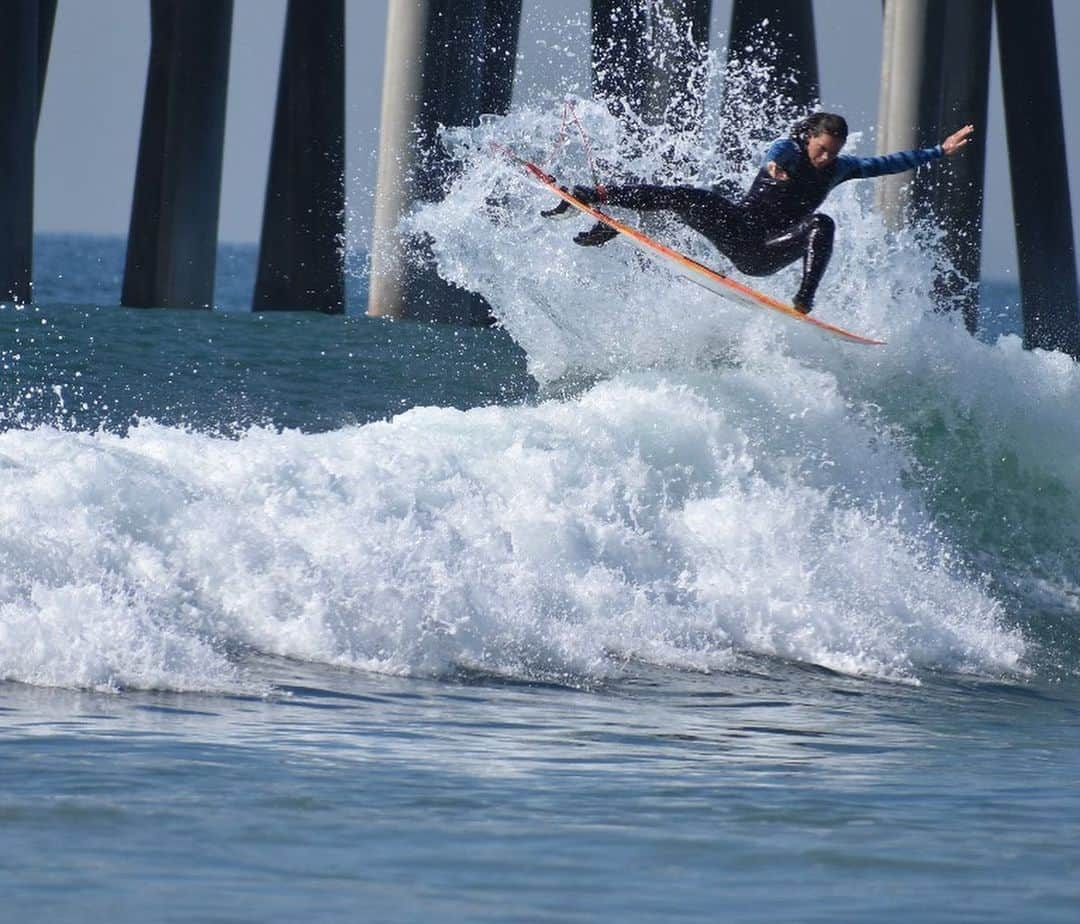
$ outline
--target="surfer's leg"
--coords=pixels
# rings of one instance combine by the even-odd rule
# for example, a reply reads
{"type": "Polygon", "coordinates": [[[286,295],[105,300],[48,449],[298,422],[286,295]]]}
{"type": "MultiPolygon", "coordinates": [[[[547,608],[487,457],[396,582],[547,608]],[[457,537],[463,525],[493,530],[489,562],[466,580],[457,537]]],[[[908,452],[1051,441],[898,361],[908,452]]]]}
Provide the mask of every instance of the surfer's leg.
{"type": "Polygon", "coordinates": [[[574,236],[573,241],[581,246],[600,246],[617,236],[619,232],[614,229],[603,222],[597,222],[585,231],[580,232],[574,236]]]}
{"type": "Polygon", "coordinates": [[[804,313],[809,313],[812,309],[817,289],[831,258],[835,233],[835,224],[831,217],[818,212],[806,221],[805,248],[803,254],[803,274],[799,289],[793,299],[794,306],[804,313]]]}
{"type": "MultiPolygon", "coordinates": [[[[705,191],[689,187],[674,187],[654,185],[620,185],[600,189],[589,187],[575,186],[572,192],[574,196],[589,205],[605,204],[642,211],[655,211],[664,210],[673,211],[685,220],[688,213],[699,207],[705,197],[711,195],[705,191]]],[[[598,222],[589,229],[574,236],[574,242],[584,246],[600,246],[615,237],[618,232],[602,222],[598,222]]]]}
{"type": "Polygon", "coordinates": [[[831,257],[836,224],[828,215],[816,213],[780,234],[765,240],[759,246],[740,255],[736,262],[739,269],[752,275],[769,275],[803,257],[803,273],[800,286],[793,300],[795,307],[807,314],[812,309],[817,289],[831,257]]]}
{"type": "MultiPolygon", "coordinates": [[[[729,200],[714,191],[694,187],[636,184],[605,187],[603,191],[590,187],[575,186],[572,191],[574,196],[589,205],[607,204],[643,212],[671,211],[691,228],[706,237],[723,252],[742,235],[743,219],[741,210],[729,200]]],[[[587,246],[597,246],[616,236],[617,232],[600,221],[591,228],[575,237],[575,242],[587,246]]]]}
{"type": "Polygon", "coordinates": [[[593,202],[603,201],[611,205],[643,211],[667,210],[682,213],[701,207],[714,195],[708,191],[694,187],[682,186],[642,185],[605,186],[602,200],[598,190],[591,191],[596,197],[593,202]]]}
{"type": "Polygon", "coordinates": [[[731,240],[741,237],[743,226],[743,216],[739,207],[717,192],[697,187],[640,185],[612,187],[607,189],[607,201],[614,205],[644,211],[672,211],[692,229],[705,236],[723,251],[731,240]]]}

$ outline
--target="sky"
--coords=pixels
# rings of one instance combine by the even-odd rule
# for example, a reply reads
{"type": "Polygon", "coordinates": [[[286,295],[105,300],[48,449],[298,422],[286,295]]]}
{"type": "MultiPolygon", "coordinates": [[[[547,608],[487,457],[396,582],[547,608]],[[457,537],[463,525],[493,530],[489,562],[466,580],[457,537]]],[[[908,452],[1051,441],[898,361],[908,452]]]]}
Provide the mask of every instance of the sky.
{"type": "MultiPolygon", "coordinates": [[[[149,0],[59,0],[38,136],[35,209],[37,230],[127,234],[149,50],[149,0]]],[[[235,0],[219,235],[223,241],[256,241],[260,229],[284,22],[286,0],[235,0]]],[[[347,164],[350,239],[362,247],[370,236],[387,12],[387,0],[346,0],[347,164]]],[[[881,63],[881,0],[816,0],[814,6],[824,107],[844,114],[854,130],[874,132],[881,63]]],[[[588,0],[524,0],[515,99],[529,98],[554,84],[556,71],[577,80],[582,93],[588,90],[588,0]],[[578,24],[553,33],[549,25],[568,20],[578,24]],[[562,36],[556,48],[551,36],[562,36]]],[[[992,58],[989,120],[980,140],[988,146],[983,266],[984,278],[1006,278],[1015,274],[1016,257],[996,49],[992,58]]],[[[1080,57],[1068,54],[1069,42],[1080,33],[1080,2],[1055,0],[1067,144],[1080,151],[1080,57]]],[[[732,0],[714,0],[711,36],[714,45],[725,45],[732,0]]],[[[1080,242],[1080,175],[1071,176],[1074,224],[1080,242]]],[[[1047,151],[1050,166],[1065,159],[1047,151]]]]}

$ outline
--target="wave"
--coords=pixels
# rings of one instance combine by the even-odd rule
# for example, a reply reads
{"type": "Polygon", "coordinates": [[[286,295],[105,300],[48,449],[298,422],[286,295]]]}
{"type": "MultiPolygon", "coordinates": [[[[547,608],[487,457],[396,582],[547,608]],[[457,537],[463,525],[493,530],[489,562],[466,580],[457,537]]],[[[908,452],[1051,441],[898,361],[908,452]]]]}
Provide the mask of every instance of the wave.
{"type": "MultiPolygon", "coordinates": [[[[552,102],[444,136],[461,167],[444,200],[414,214],[446,279],[481,293],[524,352],[543,395],[536,403],[474,408],[417,407],[392,419],[315,434],[252,427],[230,439],[144,420],[124,433],[78,433],[41,425],[0,433],[0,678],[93,689],[261,690],[243,668],[246,651],[397,674],[443,676],[465,669],[520,679],[592,684],[642,661],[681,670],[726,671],[747,651],[862,675],[917,683],[930,672],[1019,677],[1075,670],[1080,472],[1072,462],[1080,447],[1072,412],[1080,399],[1080,374],[1066,356],[1022,349],[1015,336],[985,344],[967,335],[957,317],[935,311],[929,293],[941,260],[930,230],[888,234],[856,182],[839,189],[828,203],[841,231],[817,309],[824,318],[889,341],[880,350],[843,344],[777,318],[730,305],[642,260],[617,241],[599,250],[574,247],[565,223],[543,222],[544,191],[489,148],[494,139],[541,158],[560,129],[561,105],[552,102]]],[[[726,149],[732,130],[716,124],[697,137],[627,128],[587,100],[577,106],[601,163],[622,165],[620,177],[705,183],[752,169],[726,149]]],[[[678,226],[656,226],[656,233],[707,262],[718,262],[706,244],[678,226]]],[[[587,182],[580,151],[566,144],[549,167],[570,182],[587,182]]],[[[794,268],[760,283],[782,297],[798,285],[794,268]]],[[[761,135],[763,114],[743,112],[747,137],[761,135]]]]}
{"type": "Polygon", "coordinates": [[[629,659],[694,670],[725,669],[741,648],[877,676],[914,679],[925,669],[998,673],[1020,669],[1025,647],[1021,633],[1003,627],[1002,606],[976,582],[958,577],[931,523],[881,493],[902,461],[890,447],[870,445],[836,394],[822,391],[810,414],[819,425],[840,429],[848,452],[813,445],[806,414],[779,425],[774,407],[746,400],[748,373],[738,369],[692,382],[672,382],[653,372],[600,383],[579,397],[526,407],[412,410],[392,420],[320,435],[254,430],[233,441],[143,422],[124,437],[40,429],[2,434],[5,583],[0,590],[0,677],[28,682],[101,688],[245,689],[235,653],[249,650],[386,672],[440,676],[464,668],[523,678],[592,682],[616,674],[629,659]]]}

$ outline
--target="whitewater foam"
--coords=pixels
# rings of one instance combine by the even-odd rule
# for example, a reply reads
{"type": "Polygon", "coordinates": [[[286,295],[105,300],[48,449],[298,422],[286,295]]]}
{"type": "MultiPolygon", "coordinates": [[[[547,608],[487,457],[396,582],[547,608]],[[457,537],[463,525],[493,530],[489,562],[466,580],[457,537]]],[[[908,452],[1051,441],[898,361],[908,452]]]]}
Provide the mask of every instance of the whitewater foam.
{"type": "Polygon", "coordinates": [[[590,682],[611,676],[629,659],[699,670],[724,669],[742,648],[880,676],[914,678],[923,668],[1006,672],[1019,668],[1025,644],[1019,634],[1001,627],[1001,607],[976,584],[953,575],[944,553],[932,552],[932,531],[867,501],[902,460],[867,443],[839,464],[790,437],[821,416],[858,438],[830,394],[778,428],[765,408],[728,401],[744,390],[744,369],[693,384],[651,373],[600,383],[578,398],[528,407],[414,410],[388,421],[319,435],[254,430],[232,441],[143,422],[125,437],[37,429],[0,435],[8,475],[0,499],[5,528],[0,676],[29,682],[94,687],[148,686],[181,689],[236,689],[245,682],[236,654],[248,650],[387,672],[439,675],[466,667],[522,678],[590,682]],[[842,476],[851,466],[867,472],[879,465],[858,484],[842,476]]]}
{"type": "MultiPolygon", "coordinates": [[[[122,436],[38,427],[1,433],[0,678],[67,686],[249,690],[243,653],[252,651],[383,672],[440,676],[465,668],[518,678],[590,684],[640,661],[688,670],[727,670],[744,650],[876,677],[916,681],[929,670],[1015,676],[1037,668],[1038,629],[1025,611],[1054,596],[1075,607],[1078,432],[1071,419],[1080,391],[1076,366],[1062,356],[1023,351],[1014,337],[987,346],[968,336],[957,318],[932,311],[929,294],[937,257],[932,233],[888,235],[855,182],[829,199],[841,232],[818,308],[824,318],[889,341],[881,350],[836,343],[798,325],[728,304],[643,261],[616,241],[601,250],[574,247],[565,223],[544,223],[542,190],[489,147],[497,139],[539,158],[560,129],[561,105],[549,105],[446,134],[462,165],[444,201],[423,207],[410,221],[428,234],[443,277],[483,294],[521,347],[548,398],[533,406],[416,409],[382,422],[319,434],[251,428],[231,440],[144,421],[122,436]]],[[[728,158],[719,141],[638,130],[634,138],[599,105],[582,101],[577,110],[601,159],[628,164],[621,178],[716,180],[729,162],[744,181],[749,159],[728,158]]],[[[666,239],[710,262],[717,256],[686,229],[666,227],[666,239]]],[[[582,182],[580,154],[567,144],[551,164],[560,177],[582,182]]],[[[794,290],[793,268],[760,283],[778,295],[794,290]]]]}
{"type": "MultiPolygon", "coordinates": [[[[833,496],[885,520],[897,517],[899,541],[929,560],[945,555],[949,571],[979,595],[987,591],[1021,610],[1056,586],[1061,607],[1075,612],[1071,575],[1077,573],[1080,482],[1073,460],[1080,447],[1070,413],[1080,395],[1080,376],[1068,356],[1023,350],[1014,335],[987,345],[967,335],[958,312],[943,312],[932,294],[935,275],[948,270],[938,229],[926,223],[891,234],[869,204],[871,184],[848,183],[834,192],[826,206],[840,227],[832,266],[821,289],[818,311],[824,319],[889,341],[881,350],[841,345],[771,315],[730,305],[645,261],[617,240],[598,251],[572,245],[573,228],[538,218],[550,197],[512,162],[493,153],[492,142],[501,142],[546,165],[564,182],[590,182],[583,150],[570,143],[552,150],[549,139],[559,136],[560,103],[521,109],[472,129],[450,130],[445,139],[464,167],[443,201],[423,206],[409,221],[430,237],[443,276],[484,294],[501,322],[528,352],[530,370],[553,396],[568,383],[621,382],[643,370],[661,370],[674,383],[712,379],[739,380],[739,389],[722,392],[725,409],[755,409],[743,432],[773,429],[776,444],[754,458],[760,468],[770,467],[776,449],[799,470],[791,489],[828,482],[833,496]],[[834,399],[837,413],[801,420],[823,395],[834,399]],[[822,479],[810,460],[835,470],[822,479]],[[894,460],[867,459],[867,446],[894,460]]],[[[576,109],[593,147],[612,169],[605,181],[683,182],[706,186],[727,168],[735,182],[748,183],[756,151],[726,149],[733,133],[722,124],[700,135],[626,124],[597,102],[577,101],[576,109]]],[[[738,113],[738,138],[770,138],[787,130],[777,114],[745,106],[738,113]]],[[[660,238],[714,266],[724,262],[701,238],[676,224],[660,224],[660,238]]],[[[751,283],[784,298],[795,290],[798,267],[751,283]]],[[[857,154],[863,139],[855,133],[848,146],[857,154]]]]}

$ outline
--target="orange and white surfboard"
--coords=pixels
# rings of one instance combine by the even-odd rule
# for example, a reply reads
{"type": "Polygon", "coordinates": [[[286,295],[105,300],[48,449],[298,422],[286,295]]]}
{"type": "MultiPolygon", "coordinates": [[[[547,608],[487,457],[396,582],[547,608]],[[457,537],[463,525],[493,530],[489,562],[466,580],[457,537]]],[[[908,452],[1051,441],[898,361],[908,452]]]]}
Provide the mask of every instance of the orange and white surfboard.
{"type": "Polygon", "coordinates": [[[800,312],[791,305],[760,292],[656,241],[641,232],[595,207],[581,201],[559,186],[555,179],[535,164],[520,158],[507,149],[502,149],[552,192],[582,212],[620,232],[635,246],[652,258],[667,265],[681,276],[710,291],[727,299],[752,307],[769,309],[796,321],[807,324],[849,341],[866,345],[883,345],[884,341],[866,337],[800,312]]]}

